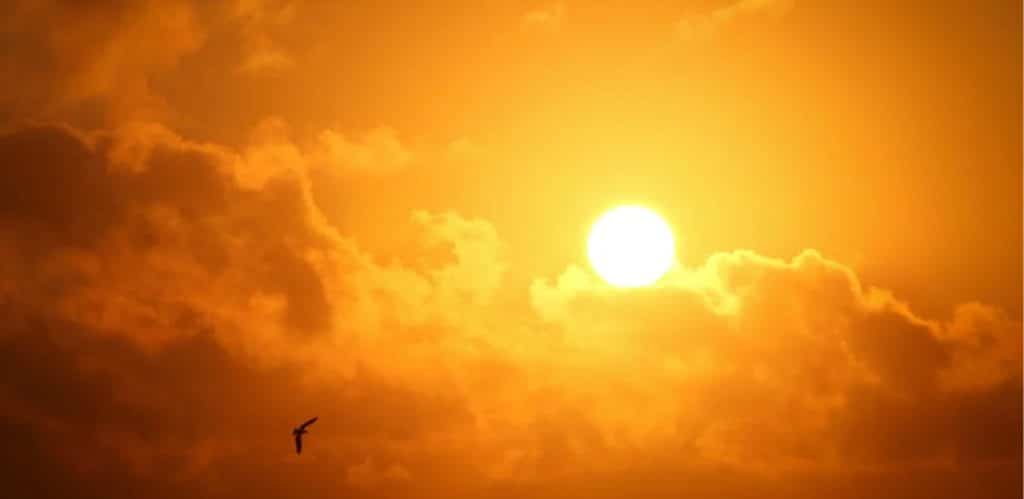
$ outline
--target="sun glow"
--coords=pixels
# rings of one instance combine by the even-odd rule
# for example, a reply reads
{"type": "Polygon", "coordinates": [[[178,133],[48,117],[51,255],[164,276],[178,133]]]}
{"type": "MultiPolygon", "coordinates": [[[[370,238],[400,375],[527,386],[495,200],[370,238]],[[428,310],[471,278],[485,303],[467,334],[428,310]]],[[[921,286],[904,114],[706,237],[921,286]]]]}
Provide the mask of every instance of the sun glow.
{"type": "Polygon", "coordinates": [[[639,287],[653,284],[666,273],[675,261],[675,243],[670,227],[659,215],[649,209],[638,206],[619,206],[605,213],[597,220],[591,229],[587,244],[588,257],[597,274],[611,285],[619,287],[639,287]]]}

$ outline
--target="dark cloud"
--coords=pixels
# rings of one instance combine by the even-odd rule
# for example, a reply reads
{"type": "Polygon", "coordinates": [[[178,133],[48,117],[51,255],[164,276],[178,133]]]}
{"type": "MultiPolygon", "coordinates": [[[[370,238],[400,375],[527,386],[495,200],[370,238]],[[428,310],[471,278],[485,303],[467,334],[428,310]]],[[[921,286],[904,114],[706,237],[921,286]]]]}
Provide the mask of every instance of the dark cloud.
{"type": "Polygon", "coordinates": [[[0,148],[7,159],[4,170],[10,180],[4,183],[0,197],[0,216],[4,217],[7,237],[33,258],[45,258],[53,252],[73,248],[92,250],[114,238],[114,229],[127,233],[127,252],[142,252],[177,246],[183,257],[197,262],[210,277],[232,266],[247,266],[255,275],[249,281],[256,287],[287,296],[289,323],[310,334],[324,331],[330,324],[329,309],[319,277],[298,251],[319,238],[307,219],[301,188],[285,180],[275,181],[259,192],[242,190],[232,179],[227,158],[209,150],[172,141],[149,144],[132,144],[140,138],[105,133],[89,138],[61,127],[29,128],[0,137],[0,148]],[[247,243],[248,260],[228,262],[231,238],[247,243]],[[124,149],[139,148],[143,163],[134,166],[120,162],[124,149]]]}
{"type": "MultiPolygon", "coordinates": [[[[15,480],[5,485],[12,494],[46,493],[50,497],[103,497],[109,494],[128,497],[147,490],[156,497],[231,497],[243,490],[259,491],[259,497],[291,497],[295,490],[314,490],[323,483],[332,467],[357,466],[367,454],[386,457],[383,449],[372,450],[384,441],[403,442],[450,425],[465,425],[465,411],[456,400],[422,396],[376,379],[369,372],[309,387],[298,367],[258,368],[227,352],[207,331],[195,330],[156,353],[146,353],[123,339],[104,339],[102,334],[67,323],[52,323],[44,318],[6,329],[0,337],[0,359],[5,380],[0,384],[0,401],[5,409],[0,421],[0,433],[11,446],[2,463],[15,480]],[[313,460],[328,458],[329,462],[308,464],[290,460],[291,442],[287,432],[295,422],[314,412],[331,425],[322,425],[307,444],[313,460]],[[359,450],[366,441],[375,442],[371,448],[359,450]],[[312,466],[313,472],[302,471],[299,466],[312,466]],[[303,483],[311,478],[321,483],[303,483]]],[[[331,495],[322,490],[316,497],[331,495]]]]}
{"type": "Polygon", "coordinates": [[[198,9],[191,2],[171,0],[127,2],[117,0],[78,2],[68,1],[40,2],[29,0],[17,0],[8,6],[8,15],[0,26],[0,38],[12,49],[2,59],[0,67],[4,80],[12,83],[0,97],[6,122],[43,119],[48,120],[74,118],[75,122],[94,126],[113,123],[122,118],[149,118],[170,116],[174,113],[163,97],[153,90],[155,78],[175,67],[183,57],[198,50],[205,41],[206,33],[200,22],[198,9]]]}
{"type": "Polygon", "coordinates": [[[124,208],[120,204],[126,192],[117,190],[114,181],[105,169],[106,162],[81,140],[64,129],[50,127],[23,130],[0,137],[0,147],[5,153],[4,175],[7,180],[0,188],[0,211],[7,227],[18,227],[19,234],[27,238],[50,239],[46,245],[88,245],[106,233],[124,208]],[[80,209],[86,205],[91,207],[87,210],[80,209]]]}
{"type": "Polygon", "coordinates": [[[428,435],[464,427],[474,421],[457,394],[440,386],[430,393],[408,387],[357,362],[352,370],[302,369],[305,357],[288,355],[314,338],[324,347],[334,312],[323,280],[329,277],[308,258],[309,252],[346,251],[341,241],[317,221],[301,178],[272,175],[256,190],[235,179],[245,168],[256,168],[229,151],[185,142],[159,128],[129,128],[87,135],[62,126],[19,129],[0,137],[0,151],[10,180],[2,189],[3,244],[2,303],[8,319],[0,335],[2,430],[22,451],[8,454],[7,468],[18,471],[19,479],[12,487],[20,495],[41,489],[52,497],[130,496],[152,488],[165,496],[229,497],[248,489],[252,473],[265,472],[255,487],[265,497],[292,497],[295,491],[289,480],[314,480],[313,490],[332,482],[342,490],[358,484],[324,480],[347,469],[361,470],[354,481],[378,487],[407,479],[409,472],[399,463],[414,459],[400,449],[428,435]],[[324,464],[313,474],[274,478],[278,466],[289,466],[291,425],[314,413],[333,424],[319,427],[316,439],[337,470],[324,464]],[[282,296],[284,309],[277,326],[246,314],[258,296],[282,296]],[[282,349],[254,353],[247,337],[260,327],[275,331],[266,346],[282,349]],[[212,298],[210,288],[229,278],[234,296],[212,298]],[[383,468],[365,465],[368,459],[383,463],[383,468]]]}

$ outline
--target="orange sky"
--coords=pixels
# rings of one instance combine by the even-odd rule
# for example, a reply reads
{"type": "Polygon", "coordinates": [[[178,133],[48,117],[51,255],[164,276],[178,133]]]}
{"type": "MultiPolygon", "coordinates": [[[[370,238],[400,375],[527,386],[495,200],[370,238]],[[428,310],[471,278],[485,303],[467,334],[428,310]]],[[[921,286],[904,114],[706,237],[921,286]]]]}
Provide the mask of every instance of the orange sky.
{"type": "Polygon", "coordinates": [[[0,151],[7,177],[0,185],[0,398],[0,436],[9,444],[1,486],[10,497],[488,498],[761,497],[1021,497],[1022,148],[1021,5],[1003,0],[922,2],[759,0],[572,2],[61,1],[13,0],[0,26],[0,151]],[[600,212],[625,201],[656,207],[677,232],[680,265],[652,288],[614,291],[594,276],[585,260],[586,230],[600,212]],[[289,429],[316,414],[302,457],[294,455],[289,429]]]}

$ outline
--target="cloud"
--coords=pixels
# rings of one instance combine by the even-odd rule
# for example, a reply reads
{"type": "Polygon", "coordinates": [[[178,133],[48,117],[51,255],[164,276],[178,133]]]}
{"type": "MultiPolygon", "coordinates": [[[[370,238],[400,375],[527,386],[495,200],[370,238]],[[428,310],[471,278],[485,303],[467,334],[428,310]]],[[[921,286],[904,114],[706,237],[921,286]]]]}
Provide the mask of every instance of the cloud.
{"type": "MultiPolygon", "coordinates": [[[[390,314],[391,291],[409,297],[401,282],[420,282],[426,292],[406,305],[413,320],[384,323],[411,330],[421,326],[429,308],[459,309],[464,292],[470,301],[485,297],[496,284],[488,278],[478,283],[461,265],[491,267],[493,228],[455,215],[417,214],[425,241],[453,247],[454,257],[425,274],[411,268],[378,266],[317,217],[300,165],[263,175],[260,184],[244,181],[253,153],[187,141],[155,124],[85,134],[65,127],[30,127],[0,137],[0,147],[11,180],[0,195],[1,304],[10,322],[0,335],[0,354],[13,375],[0,385],[4,435],[42,435],[17,440],[31,457],[17,466],[29,478],[55,466],[61,478],[53,495],[72,496],[115,474],[128,474],[123,493],[154,487],[170,496],[234,494],[256,464],[248,452],[277,454],[274,435],[295,417],[313,410],[341,425],[318,433],[318,439],[357,472],[368,459],[387,459],[386,477],[401,477],[403,456],[385,444],[464,425],[468,416],[457,395],[433,378],[421,400],[416,384],[401,381],[419,369],[414,361],[402,364],[407,372],[372,373],[376,366],[385,366],[386,347],[402,340],[364,327],[375,312],[390,314]],[[210,476],[223,476],[208,491],[196,492],[210,476]],[[345,441],[369,439],[369,448],[345,441]],[[300,400],[322,400],[312,408],[300,400]]],[[[267,481],[265,495],[287,484],[267,481]]]]}
{"type": "MultiPolygon", "coordinates": [[[[13,451],[0,458],[9,480],[0,488],[9,497],[452,497],[847,497],[1003,497],[1018,493],[1021,481],[1021,324],[1019,314],[974,300],[927,315],[892,292],[871,286],[850,266],[811,250],[783,260],[748,251],[717,252],[695,267],[677,268],[657,287],[625,291],[609,287],[579,264],[532,281],[521,256],[557,244],[538,226],[507,226],[484,215],[508,200],[485,186],[557,165],[606,137],[585,134],[559,146],[525,115],[487,113],[492,104],[538,95],[516,82],[534,81],[511,44],[499,36],[455,85],[463,102],[419,99],[453,83],[422,79],[401,98],[378,98],[427,66],[465,65],[459,51],[436,61],[358,30],[394,22],[393,13],[298,1],[244,0],[222,4],[177,0],[12,2],[0,24],[0,78],[12,83],[0,97],[0,294],[0,436],[13,451]],[[320,416],[301,457],[294,455],[289,429],[312,414],[320,416]],[[344,81],[339,107],[314,99],[344,81]],[[352,126],[378,114],[398,128],[352,126]],[[341,65],[303,65],[319,56],[341,65]],[[444,115],[442,126],[429,120],[431,109],[444,115]],[[289,71],[288,79],[254,77],[289,71]],[[257,119],[270,110],[288,116],[257,119]]],[[[679,21],[680,38],[700,43],[787,15],[796,2],[745,0],[679,21]]],[[[566,3],[556,1],[512,19],[525,31],[555,33],[568,23],[566,3]]],[[[444,44],[494,33],[486,23],[454,23],[432,42],[444,44]]],[[[588,82],[588,60],[608,60],[600,42],[594,48],[566,78],[588,82]]],[[[626,17],[611,33],[647,28],[626,17]]],[[[536,213],[559,213],[538,201],[536,213]]]]}
{"type": "Polygon", "coordinates": [[[295,1],[249,0],[237,0],[234,4],[233,17],[241,26],[241,35],[243,55],[239,70],[246,73],[256,73],[270,71],[282,71],[295,65],[294,57],[274,40],[273,32],[292,23],[295,17],[298,5],[295,1]]]}
{"type": "Polygon", "coordinates": [[[739,25],[752,22],[762,22],[766,20],[776,20],[785,15],[795,4],[795,0],[738,0],[706,13],[686,16],[677,21],[675,28],[676,36],[683,42],[706,42],[726,30],[734,29],[739,25]]]}
{"type": "Polygon", "coordinates": [[[325,167],[367,173],[385,174],[400,171],[412,161],[413,155],[398,138],[395,130],[387,127],[380,127],[370,130],[358,137],[351,137],[334,130],[325,130],[318,135],[319,144],[318,159],[325,167]]]}
{"type": "Polygon", "coordinates": [[[10,179],[0,196],[3,303],[13,324],[2,337],[9,356],[30,351],[31,369],[9,358],[13,370],[32,374],[4,384],[9,432],[26,425],[57,434],[102,457],[95,471],[79,455],[52,454],[50,440],[26,441],[39,463],[59,462],[75,480],[99,479],[104,469],[127,469],[143,485],[166,467],[186,485],[225,466],[253,466],[241,451],[275,454],[268,421],[287,428],[287,406],[320,399],[316,412],[345,424],[320,436],[323,452],[339,455],[352,489],[402,491],[422,485],[424,473],[453,460],[474,464],[461,483],[531,484],[624,472],[638,455],[652,460],[651,471],[677,461],[689,474],[720,466],[749,477],[828,473],[832,469],[888,472],[956,464],[967,469],[1013,465],[1019,457],[1021,325],[997,309],[976,302],[959,307],[948,322],[923,318],[885,291],[864,288],[853,271],[810,250],[787,262],[744,251],[715,254],[699,267],[677,269],[657,288],[627,292],[611,288],[583,269],[572,266],[554,280],[537,280],[529,289],[533,311],[509,309],[494,301],[507,267],[499,234],[489,222],[452,213],[413,212],[410,239],[399,259],[382,264],[324,220],[310,188],[310,151],[287,140],[287,126],[268,120],[242,150],[192,142],[159,125],[142,123],[88,133],[64,127],[28,128],[0,137],[10,179]],[[214,421],[233,410],[262,415],[249,425],[229,430],[214,421]],[[206,387],[195,395],[181,391],[198,383],[206,387]]]}
{"type": "Polygon", "coordinates": [[[448,144],[445,154],[447,159],[456,162],[480,162],[487,157],[488,151],[484,145],[465,137],[461,137],[448,144]]]}
{"type": "Polygon", "coordinates": [[[877,466],[899,468],[912,462],[922,466],[930,460],[982,455],[1010,460],[1019,445],[1007,443],[1020,437],[1016,414],[1018,408],[1021,358],[1020,324],[990,307],[971,303],[958,308],[950,322],[923,319],[885,291],[863,288],[853,271],[810,250],[787,262],[743,251],[713,255],[701,268],[679,270],[656,290],[627,294],[603,284],[581,269],[571,267],[555,281],[536,281],[531,289],[532,302],[540,314],[563,328],[568,349],[601,353],[603,359],[588,367],[586,377],[599,386],[625,385],[628,392],[653,394],[641,405],[643,413],[612,415],[623,410],[608,402],[606,427],[658,414],[660,438],[691,446],[698,456],[726,465],[776,472],[837,463],[848,469],[877,466]],[[980,414],[962,405],[966,397],[1006,409],[1006,415],[980,414]],[[1007,437],[999,442],[979,436],[979,426],[1007,437]],[[626,365],[635,384],[621,380],[617,365],[626,365]],[[681,394],[663,404],[654,398],[655,393],[681,394]]]}
{"type": "Polygon", "coordinates": [[[297,16],[298,2],[266,0],[238,0],[225,5],[189,0],[99,1],[84,2],[15,0],[0,27],[0,41],[11,48],[0,62],[0,76],[12,83],[0,97],[1,117],[5,125],[32,122],[71,122],[89,127],[120,125],[129,120],[182,121],[180,88],[194,77],[182,73],[204,67],[216,68],[227,63],[247,75],[285,70],[295,65],[294,55],[278,41],[297,16]]]}
{"type": "Polygon", "coordinates": [[[521,22],[522,29],[529,31],[551,32],[559,30],[565,21],[566,15],[566,5],[562,2],[557,2],[532,10],[523,15],[521,22]]]}
{"type": "Polygon", "coordinates": [[[406,469],[399,465],[393,464],[389,466],[376,466],[372,460],[369,459],[357,465],[351,466],[346,469],[346,477],[347,481],[359,487],[366,488],[372,488],[384,482],[395,481],[406,481],[411,478],[409,473],[406,469]]]}
{"type": "Polygon", "coordinates": [[[88,133],[65,127],[29,127],[0,137],[9,180],[0,193],[0,301],[9,325],[0,333],[0,362],[9,372],[0,381],[1,431],[25,449],[19,461],[4,464],[26,479],[12,486],[27,489],[46,471],[62,478],[47,485],[56,496],[73,496],[117,475],[124,495],[153,488],[171,496],[223,497],[251,493],[258,497],[290,497],[296,480],[315,488],[312,496],[386,497],[444,493],[454,497],[474,497],[484,488],[502,495],[532,491],[536,497],[602,483],[603,493],[668,495],[676,488],[643,488],[632,477],[684,477],[696,492],[768,490],[768,496],[814,496],[821,480],[847,484],[855,497],[860,480],[916,480],[940,472],[950,482],[965,473],[995,473],[991,488],[1020,470],[1020,322],[985,304],[965,303],[947,321],[924,318],[882,289],[865,288],[851,269],[810,250],[786,262],[745,251],[715,254],[699,267],[676,269],[659,287],[625,292],[605,285],[587,270],[573,266],[554,279],[538,279],[529,290],[531,307],[518,308],[497,297],[506,286],[504,244],[492,223],[453,212],[414,211],[393,259],[384,262],[327,222],[311,192],[309,172],[319,146],[292,143],[283,121],[270,119],[255,130],[250,144],[238,149],[190,141],[159,125],[142,123],[88,133]],[[286,428],[310,414],[322,416],[301,462],[292,456],[286,428]]]}
{"type": "Polygon", "coordinates": [[[638,490],[615,482],[622,473],[685,476],[709,494],[732,472],[753,488],[796,479],[810,498],[815,481],[838,472],[842,483],[861,473],[883,473],[885,482],[909,472],[908,481],[938,471],[1012,473],[1020,469],[1021,324],[989,305],[964,303],[947,322],[923,318],[884,290],[863,287],[852,269],[809,250],[786,262],[747,251],[715,254],[698,267],[679,268],[659,287],[625,292],[603,284],[582,267],[570,267],[555,280],[537,280],[529,289],[532,310],[507,307],[495,299],[507,268],[499,234],[488,221],[447,213],[414,212],[402,257],[383,264],[325,221],[309,191],[309,152],[288,140],[283,122],[268,121],[241,151],[190,141],[158,125],[140,124],[87,133],[64,127],[30,128],[0,136],[0,152],[10,165],[2,205],[0,299],[10,326],[1,334],[3,431],[29,452],[15,467],[26,477],[57,466],[53,492],[95,489],[112,471],[125,476],[124,492],[153,488],[174,496],[223,497],[248,491],[256,474],[260,498],[294,494],[279,473],[258,473],[268,458],[294,473],[285,427],[313,413],[323,418],[310,440],[308,459],[331,459],[344,474],[342,485],[325,468],[304,471],[318,493],[418,495],[434,489],[465,497],[475,488],[547,491],[557,483],[576,489],[594,479],[621,493],[638,490]]]}
{"type": "Polygon", "coordinates": [[[0,27],[0,36],[13,50],[5,59],[3,69],[6,80],[20,82],[4,94],[3,104],[10,107],[17,119],[51,119],[56,116],[64,116],[71,109],[101,114],[103,121],[114,115],[119,118],[153,118],[171,113],[166,101],[153,88],[153,78],[173,69],[183,58],[196,52],[205,42],[207,33],[192,2],[176,0],[150,0],[143,2],[47,2],[15,1],[9,21],[0,27]]]}

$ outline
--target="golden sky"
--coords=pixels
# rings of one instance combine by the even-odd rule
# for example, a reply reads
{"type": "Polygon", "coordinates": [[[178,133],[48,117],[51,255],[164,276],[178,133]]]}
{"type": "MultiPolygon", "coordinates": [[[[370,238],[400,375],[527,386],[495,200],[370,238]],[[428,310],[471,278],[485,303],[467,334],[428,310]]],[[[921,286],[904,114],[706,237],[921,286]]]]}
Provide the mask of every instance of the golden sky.
{"type": "Polygon", "coordinates": [[[0,433],[9,450],[1,460],[3,496],[90,498],[628,498],[632,497],[885,498],[1022,497],[1022,127],[1021,4],[1009,1],[702,0],[613,2],[197,0],[13,0],[0,22],[0,156],[6,177],[0,185],[0,433]],[[614,289],[601,281],[586,262],[587,229],[602,212],[624,202],[656,208],[676,232],[679,264],[652,288],[614,289]],[[289,431],[316,414],[303,454],[295,456],[289,431]]]}

